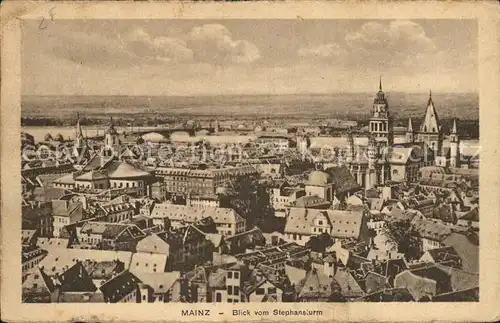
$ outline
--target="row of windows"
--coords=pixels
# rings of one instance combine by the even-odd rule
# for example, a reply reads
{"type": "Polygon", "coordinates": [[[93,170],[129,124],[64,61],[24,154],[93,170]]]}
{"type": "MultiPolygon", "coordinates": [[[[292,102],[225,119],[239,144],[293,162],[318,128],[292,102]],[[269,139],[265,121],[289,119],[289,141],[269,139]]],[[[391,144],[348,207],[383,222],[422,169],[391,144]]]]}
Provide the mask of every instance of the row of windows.
{"type": "Polygon", "coordinates": [[[230,279],[234,278],[233,277],[233,275],[235,279],[239,279],[239,272],[234,272],[234,276],[232,271],[228,271],[227,276],[230,279]]]}
{"type": "Polygon", "coordinates": [[[227,286],[227,289],[228,295],[232,295],[239,296],[239,288],[238,286],[234,286],[234,289],[233,286],[227,286]]]}
{"type": "Polygon", "coordinates": [[[385,123],[371,123],[370,126],[370,131],[387,131],[387,124],[385,123]]]}
{"type": "MultiPolygon", "coordinates": [[[[274,287],[269,287],[267,290],[267,294],[274,294],[274,296],[277,292],[277,289],[274,287]]],[[[258,295],[262,295],[266,294],[265,292],[265,288],[257,288],[256,290],[256,294],[258,295]]]]}
{"type": "MultiPolygon", "coordinates": [[[[37,259],[36,259],[30,263],[30,262],[22,266],[22,270],[25,271],[29,270],[30,269],[34,268],[34,266],[38,264],[43,259],[41,258],[37,259]]],[[[39,275],[35,275],[35,279],[37,279],[37,276],[39,275]]]]}
{"type": "MultiPolygon", "coordinates": [[[[136,186],[136,182],[128,183],[130,182],[128,182],[123,185],[124,183],[122,182],[121,182],[117,184],[117,182],[113,182],[113,188],[121,188],[125,187],[128,188],[130,187],[135,188],[136,186]]],[[[142,182],[137,182],[138,186],[136,187],[142,187],[142,182]]]]}

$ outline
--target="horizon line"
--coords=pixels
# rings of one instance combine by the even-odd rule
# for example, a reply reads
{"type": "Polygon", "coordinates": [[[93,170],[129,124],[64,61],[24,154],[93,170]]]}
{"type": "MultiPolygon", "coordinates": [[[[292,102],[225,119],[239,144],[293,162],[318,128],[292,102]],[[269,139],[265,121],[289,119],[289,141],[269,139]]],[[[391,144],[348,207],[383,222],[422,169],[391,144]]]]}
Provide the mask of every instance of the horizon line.
{"type": "MultiPolygon", "coordinates": [[[[223,93],[213,94],[144,94],[135,94],[131,95],[123,94],[21,94],[21,97],[26,96],[36,96],[55,97],[59,96],[74,97],[87,97],[91,96],[102,97],[118,96],[123,97],[199,97],[222,96],[281,96],[304,95],[320,95],[343,94],[370,94],[378,92],[376,91],[371,92],[365,91],[341,91],[337,92],[308,92],[286,93],[241,93],[227,94],[223,93]]],[[[462,92],[445,91],[437,92],[433,89],[433,95],[448,94],[479,94],[479,91],[460,91],[462,92]]],[[[426,91],[414,91],[416,92],[397,90],[399,91],[383,92],[387,94],[394,93],[419,94],[429,94],[428,90],[426,91]]]]}

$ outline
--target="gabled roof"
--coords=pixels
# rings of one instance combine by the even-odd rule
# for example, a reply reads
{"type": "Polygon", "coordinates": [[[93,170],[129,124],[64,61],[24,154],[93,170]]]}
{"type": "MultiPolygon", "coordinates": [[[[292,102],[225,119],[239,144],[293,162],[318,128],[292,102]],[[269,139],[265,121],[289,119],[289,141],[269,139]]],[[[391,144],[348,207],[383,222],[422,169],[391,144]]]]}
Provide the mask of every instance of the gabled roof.
{"type": "Polygon", "coordinates": [[[453,246],[455,250],[459,256],[462,260],[462,269],[466,271],[475,273],[479,272],[479,245],[475,243],[475,241],[463,233],[452,233],[441,242],[446,246],[453,246]]]}
{"type": "Polygon", "coordinates": [[[53,181],[53,183],[62,184],[74,184],[75,181],[72,173],[57,177],[58,178],[53,181]]]}
{"type": "Polygon", "coordinates": [[[142,283],[146,284],[152,288],[155,294],[161,294],[165,293],[172,288],[174,284],[180,280],[181,276],[179,271],[167,272],[152,273],[140,271],[132,271],[134,275],[140,279],[142,283]]]}
{"type": "Polygon", "coordinates": [[[60,288],[61,291],[86,292],[95,292],[97,288],[94,284],[92,280],[87,272],[81,262],[76,262],[73,266],[68,269],[58,276],[54,276],[54,282],[55,286],[60,288]]]}
{"type": "Polygon", "coordinates": [[[129,271],[127,269],[121,273],[108,281],[99,288],[103,294],[105,302],[112,303],[118,302],[137,288],[138,284],[141,283],[140,279],[129,271]]]}
{"type": "Polygon", "coordinates": [[[338,283],[341,289],[342,296],[349,298],[355,298],[360,297],[364,295],[364,293],[362,289],[354,277],[350,273],[348,270],[342,269],[339,268],[337,272],[334,277],[336,282],[338,283]]]}
{"type": "Polygon", "coordinates": [[[315,269],[312,269],[307,275],[304,280],[299,283],[300,290],[298,294],[298,298],[319,299],[329,298],[341,289],[340,288],[337,283],[334,279],[327,276],[322,272],[315,269]]]}
{"type": "Polygon", "coordinates": [[[202,208],[183,205],[179,205],[163,203],[158,203],[154,205],[151,217],[156,218],[168,218],[172,220],[184,221],[188,223],[193,223],[207,217],[211,217],[215,223],[234,224],[243,221],[243,218],[232,209],[219,207],[215,208],[202,208]]]}
{"type": "Polygon", "coordinates": [[[460,220],[466,221],[479,222],[479,206],[473,208],[472,209],[460,217],[460,220]]]}
{"type": "Polygon", "coordinates": [[[440,264],[449,266],[457,268],[461,268],[461,260],[455,249],[451,246],[446,247],[431,249],[427,251],[430,255],[436,264],[440,264]]]}

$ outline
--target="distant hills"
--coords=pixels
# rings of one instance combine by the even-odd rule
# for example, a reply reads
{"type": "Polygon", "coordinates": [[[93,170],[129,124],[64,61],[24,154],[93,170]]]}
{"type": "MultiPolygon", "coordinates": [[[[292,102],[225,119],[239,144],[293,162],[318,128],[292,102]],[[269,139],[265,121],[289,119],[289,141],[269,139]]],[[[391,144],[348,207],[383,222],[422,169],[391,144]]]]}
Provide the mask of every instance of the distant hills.
{"type": "MultiPolygon", "coordinates": [[[[74,118],[77,111],[88,117],[98,117],[110,114],[114,115],[155,114],[165,115],[220,116],[232,117],[243,116],[267,117],[280,116],[307,118],[327,117],[364,119],[368,118],[375,93],[368,93],[300,94],[292,95],[258,95],[202,96],[185,97],[175,96],[22,96],[22,117],[74,118]]],[[[432,96],[440,118],[450,118],[454,117],[471,120],[479,118],[479,99],[477,93],[433,93],[432,96]]],[[[410,117],[419,118],[423,116],[428,99],[428,94],[422,93],[412,93],[395,92],[387,94],[390,108],[396,119],[410,117]]]]}

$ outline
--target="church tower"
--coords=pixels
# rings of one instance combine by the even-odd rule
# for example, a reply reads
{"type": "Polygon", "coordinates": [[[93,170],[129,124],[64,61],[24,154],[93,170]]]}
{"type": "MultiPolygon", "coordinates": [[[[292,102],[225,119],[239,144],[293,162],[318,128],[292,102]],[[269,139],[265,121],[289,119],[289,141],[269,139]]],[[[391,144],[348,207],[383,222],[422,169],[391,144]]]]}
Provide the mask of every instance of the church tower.
{"type": "Polygon", "coordinates": [[[443,141],[442,130],[440,122],[432,99],[432,94],[433,93],[429,92],[429,97],[427,105],[426,112],[417,137],[418,141],[426,143],[434,152],[435,156],[440,156],[442,152],[442,147],[443,141]]]}
{"type": "Polygon", "coordinates": [[[408,121],[408,126],[406,132],[406,141],[407,143],[411,143],[415,142],[415,134],[413,126],[413,123],[411,117],[410,117],[408,121]]]}
{"type": "Polygon", "coordinates": [[[384,143],[384,145],[389,147],[393,145],[393,120],[391,115],[389,111],[388,102],[382,89],[382,82],[380,77],[379,90],[374,100],[372,110],[372,115],[370,119],[369,125],[369,129],[370,135],[373,135],[377,141],[384,143]]]}
{"type": "Polygon", "coordinates": [[[450,144],[450,166],[454,168],[460,168],[461,155],[460,152],[460,139],[458,134],[457,127],[456,119],[454,119],[452,128],[450,132],[449,140],[450,144]]]}
{"type": "Polygon", "coordinates": [[[378,159],[378,150],[376,141],[373,135],[370,135],[367,148],[368,168],[366,175],[367,180],[366,181],[366,189],[370,189],[375,187],[378,183],[378,173],[377,175],[378,169],[377,165],[378,159]]]}
{"type": "Polygon", "coordinates": [[[353,136],[351,131],[348,132],[347,140],[346,151],[345,155],[345,159],[347,163],[351,163],[354,160],[355,156],[355,148],[353,136]]]}
{"type": "Polygon", "coordinates": [[[109,126],[105,133],[104,144],[104,156],[119,156],[120,152],[120,142],[119,135],[117,131],[114,127],[113,121],[111,116],[109,126]]]}
{"type": "Polygon", "coordinates": [[[73,155],[76,157],[83,157],[81,156],[85,153],[86,143],[86,139],[84,138],[82,129],[80,123],[79,115],[77,112],[77,120],[75,128],[75,137],[73,149],[73,155]]]}

